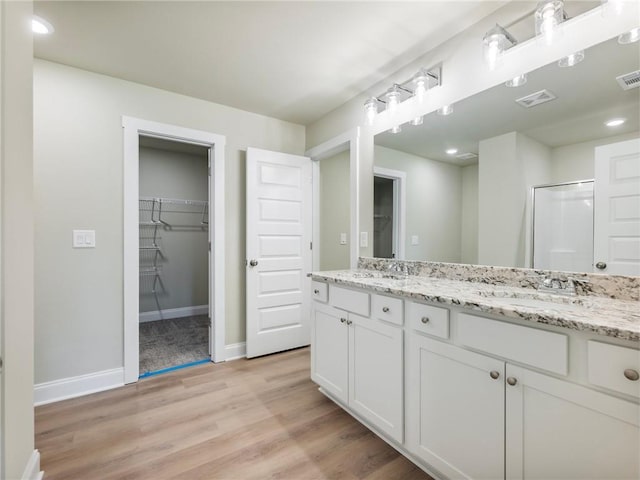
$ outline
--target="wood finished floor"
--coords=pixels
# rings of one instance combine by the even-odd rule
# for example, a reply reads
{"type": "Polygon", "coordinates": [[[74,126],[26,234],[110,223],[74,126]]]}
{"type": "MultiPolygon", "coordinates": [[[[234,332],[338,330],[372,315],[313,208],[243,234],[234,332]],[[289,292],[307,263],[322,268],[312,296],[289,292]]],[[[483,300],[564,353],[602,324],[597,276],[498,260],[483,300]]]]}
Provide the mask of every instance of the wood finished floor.
{"type": "Polygon", "coordinates": [[[309,349],[301,349],[251,360],[238,360],[219,365],[207,364],[143,380],[135,384],[109,391],[36,408],[36,448],[41,452],[41,465],[47,479],[264,479],[427,480],[431,478],[320,393],[309,377],[309,349]]]}

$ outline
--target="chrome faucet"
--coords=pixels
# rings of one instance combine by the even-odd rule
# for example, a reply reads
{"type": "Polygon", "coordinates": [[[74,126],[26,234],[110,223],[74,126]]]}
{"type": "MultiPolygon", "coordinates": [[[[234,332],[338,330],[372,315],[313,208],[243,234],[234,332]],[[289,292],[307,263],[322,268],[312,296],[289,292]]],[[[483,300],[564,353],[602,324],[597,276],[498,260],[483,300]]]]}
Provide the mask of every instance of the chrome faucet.
{"type": "Polygon", "coordinates": [[[403,262],[390,262],[388,266],[388,270],[395,273],[401,274],[407,276],[409,275],[409,268],[407,264],[403,262]]]}
{"type": "Polygon", "coordinates": [[[574,296],[577,294],[576,288],[576,284],[580,284],[589,283],[589,281],[585,279],[578,279],[574,277],[566,277],[566,280],[564,281],[557,277],[547,276],[538,287],[538,291],[547,293],[551,293],[559,295],[574,296]]]}

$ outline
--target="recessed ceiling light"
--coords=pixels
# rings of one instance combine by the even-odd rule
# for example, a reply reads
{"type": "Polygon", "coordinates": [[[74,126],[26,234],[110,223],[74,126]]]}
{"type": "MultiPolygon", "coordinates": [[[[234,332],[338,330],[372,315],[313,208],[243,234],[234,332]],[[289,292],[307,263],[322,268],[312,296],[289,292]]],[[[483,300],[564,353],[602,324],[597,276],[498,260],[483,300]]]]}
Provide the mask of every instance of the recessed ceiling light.
{"type": "Polygon", "coordinates": [[[526,74],[522,74],[511,79],[506,82],[505,83],[506,86],[512,88],[521,86],[527,83],[527,76],[526,74]]]}
{"type": "Polygon", "coordinates": [[[609,127],[613,127],[621,125],[625,123],[626,119],[619,118],[617,119],[613,119],[606,122],[605,125],[609,127]]]}
{"type": "Polygon", "coordinates": [[[563,68],[570,67],[574,66],[583,61],[585,56],[583,50],[582,50],[561,58],[558,62],[558,66],[563,68]]]}
{"type": "Polygon", "coordinates": [[[623,45],[638,42],[640,39],[640,27],[635,28],[618,36],[618,43],[623,45]]]}
{"type": "Polygon", "coordinates": [[[33,33],[39,34],[41,35],[50,34],[54,32],[54,28],[51,23],[40,17],[34,15],[32,18],[32,29],[33,33]]]}
{"type": "Polygon", "coordinates": [[[452,155],[456,154],[458,151],[458,149],[454,148],[449,148],[451,149],[447,149],[446,152],[447,154],[452,155]]]}

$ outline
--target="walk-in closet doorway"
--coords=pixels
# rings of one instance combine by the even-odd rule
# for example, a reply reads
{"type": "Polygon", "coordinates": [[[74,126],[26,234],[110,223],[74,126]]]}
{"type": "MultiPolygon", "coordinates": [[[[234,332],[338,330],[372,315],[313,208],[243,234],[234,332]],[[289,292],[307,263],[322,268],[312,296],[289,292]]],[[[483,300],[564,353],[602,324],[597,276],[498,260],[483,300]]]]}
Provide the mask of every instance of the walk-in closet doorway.
{"type": "Polygon", "coordinates": [[[224,359],[224,137],[205,132],[131,118],[123,116],[124,138],[124,358],[125,383],[136,382],[138,378],[195,363],[212,360],[218,362],[224,359]]]}

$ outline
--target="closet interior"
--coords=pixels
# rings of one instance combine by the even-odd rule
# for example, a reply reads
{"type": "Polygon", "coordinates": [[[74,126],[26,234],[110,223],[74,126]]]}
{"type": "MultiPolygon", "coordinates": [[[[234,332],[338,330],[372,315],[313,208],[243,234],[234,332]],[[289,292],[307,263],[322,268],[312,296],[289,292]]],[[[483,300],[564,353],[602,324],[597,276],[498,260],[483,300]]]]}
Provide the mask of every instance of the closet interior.
{"type": "Polygon", "coordinates": [[[139,270],[140,277],[139,300],[139,376],[144,377],[180,367],[210,360],[209,281],[209,199],[208,148],[167,140],[141,136],[139,154],[139,270]]]}

